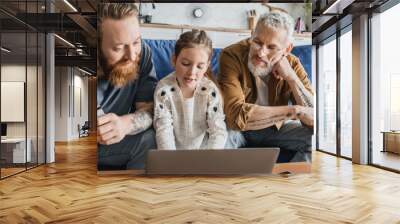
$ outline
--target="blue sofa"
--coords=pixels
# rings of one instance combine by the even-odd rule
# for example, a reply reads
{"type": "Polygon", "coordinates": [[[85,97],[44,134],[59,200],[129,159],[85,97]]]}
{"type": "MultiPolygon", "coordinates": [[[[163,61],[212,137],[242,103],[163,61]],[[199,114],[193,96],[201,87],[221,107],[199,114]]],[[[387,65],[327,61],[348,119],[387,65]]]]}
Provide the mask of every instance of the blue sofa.
{"type": "MultiPolygon", "coordinates": [[[[161,79],[173,71],[173,68],[171,64],[171,59],[173,52],[174,54],[174,49],[176,41],[174,40],[155,40],[145,39],[144,41],[148,44],[152,51],[153,60],[158,78],[161,79]]],[[[312,46],[298,46],[293,49],[292,53],[298,57],[303,65],[311,82],[311,56],[312,46]]],[[[213,55],[211,63],[213,74],[217,74],[218,70],[218,62],[220,53],[222,49],[213,49],[213,55]]]]}

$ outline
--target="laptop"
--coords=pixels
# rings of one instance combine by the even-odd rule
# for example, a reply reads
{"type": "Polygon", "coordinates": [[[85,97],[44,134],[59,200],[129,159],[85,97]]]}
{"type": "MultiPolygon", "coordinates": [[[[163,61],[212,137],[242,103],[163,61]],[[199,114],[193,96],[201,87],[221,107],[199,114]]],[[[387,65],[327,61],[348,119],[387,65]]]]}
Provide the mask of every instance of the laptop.
{"type": "Polygon", "coordinates": [[[145,173],[148,175],[231,175],[254,174],[271,174],[279,154],[279,148],[241,148],[239,149],[202,150],[149,150],[147,154],[146,163],[146,168],[145,173]]]}

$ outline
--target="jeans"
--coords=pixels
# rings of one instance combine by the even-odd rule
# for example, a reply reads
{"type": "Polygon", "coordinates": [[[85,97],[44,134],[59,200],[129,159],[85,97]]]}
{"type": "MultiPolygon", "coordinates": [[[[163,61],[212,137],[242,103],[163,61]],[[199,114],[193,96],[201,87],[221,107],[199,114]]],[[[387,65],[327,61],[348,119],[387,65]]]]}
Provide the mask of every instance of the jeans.
{"type": "Polygon", "coordinates": [[[246,147],[280,147],[280,153],[277,161],[278,163],[289,162],[311,162],[311,147],[312,141],[313,129],[302,125],[298,120],[291,120],[284,123],[284,124],[279,130],[274,126],[259,130],[251,131],[246,131],[242,133],[246,141],[246,147]]]}
{"type": "Polygon", "coordinates": [[[150,129],[135,135],[128,135],[122,140],[118,143],[110,145],[102,145],[98,144],[98,170],[113,170],[136,169],[144,169],[146,156],[148,150],[158,148],[156,147],[155,134],[154,129],[150,128],[150,129]]]}

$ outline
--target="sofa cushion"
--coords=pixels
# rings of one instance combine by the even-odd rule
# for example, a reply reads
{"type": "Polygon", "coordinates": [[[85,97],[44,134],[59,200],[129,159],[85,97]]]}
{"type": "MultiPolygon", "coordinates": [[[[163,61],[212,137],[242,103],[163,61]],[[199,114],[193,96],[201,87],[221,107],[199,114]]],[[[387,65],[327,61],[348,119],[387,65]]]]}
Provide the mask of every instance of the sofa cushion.
{"type": "MultiPolygon", "coordinates": [[[[152,56],[156,72],[158,78],[161,79],[170,73],[174,70],[172,66],[171,59],[174,52],[175,45],[176,41],[174,40],[156,40],[144,39],[145,43],[151,48],[152,52],[152,56]]],[[[293,49],[292,53],[298,57],[303,65],[307,73],[310,80],[311,80],[311,46],[298,46],[293,49]]],[[[213,50],[213,54],[211,62],[212,70],[213,74],[216,75],[218,71],[218,64],[219,56],[222,50],[214,48],[213,50]]]]}

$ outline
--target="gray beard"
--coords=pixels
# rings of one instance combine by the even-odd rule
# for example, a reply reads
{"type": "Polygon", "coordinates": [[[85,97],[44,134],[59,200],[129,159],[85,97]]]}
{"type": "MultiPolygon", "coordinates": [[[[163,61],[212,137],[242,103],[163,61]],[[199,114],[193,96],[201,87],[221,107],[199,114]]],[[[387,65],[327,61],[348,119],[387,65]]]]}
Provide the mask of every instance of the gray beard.
{"type": "Polygon", "coordinates": [[[269,75],[272,71],[273,66],[269,66],[265,68],[259,67],[254,66],[249,57],[248,63],[248,67],[251,73],[255,76],[261,77],[265,77],[269,75]]]}

